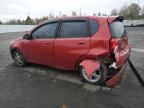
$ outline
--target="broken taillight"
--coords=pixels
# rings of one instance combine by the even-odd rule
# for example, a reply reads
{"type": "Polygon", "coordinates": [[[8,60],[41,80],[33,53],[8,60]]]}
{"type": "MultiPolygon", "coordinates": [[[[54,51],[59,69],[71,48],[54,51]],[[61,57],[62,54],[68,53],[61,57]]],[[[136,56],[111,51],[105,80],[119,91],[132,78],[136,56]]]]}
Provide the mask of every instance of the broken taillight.
{"type": "Polygon", "coordinates": [[[114,51],[118,51],[121,45],[121,39],[116,38],[112,38],[110,42],[111,51],[114,53],[116,52],[114,51]]]}
{"type": "Polygon", "coordinates": [[[120,50],[125,49],[128,44],[128,37],[124,37],[122,38],[112,38],[110,42],[111,51],[115,53],[115,51],[119,51],[120,50]]]}

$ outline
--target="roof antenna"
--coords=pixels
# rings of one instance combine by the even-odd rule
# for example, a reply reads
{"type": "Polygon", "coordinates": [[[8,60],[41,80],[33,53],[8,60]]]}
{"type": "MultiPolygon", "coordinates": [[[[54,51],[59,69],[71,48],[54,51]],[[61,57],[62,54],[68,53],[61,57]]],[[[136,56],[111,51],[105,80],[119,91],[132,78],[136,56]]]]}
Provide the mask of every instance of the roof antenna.
{"type": "Polygon", "coordinates": [[[60,10],[59,17],[60,19],[61,16],[61,12],[60,10]]]}
{"type": "Polygon", "coordinates": [[[81,6],[80,9],[79,15],[81,16],[81,6]]]}
{"type": "Polygon", "coordinates": [[[29,17],[29,13],[28,11],[28,15],[29,17]]]}

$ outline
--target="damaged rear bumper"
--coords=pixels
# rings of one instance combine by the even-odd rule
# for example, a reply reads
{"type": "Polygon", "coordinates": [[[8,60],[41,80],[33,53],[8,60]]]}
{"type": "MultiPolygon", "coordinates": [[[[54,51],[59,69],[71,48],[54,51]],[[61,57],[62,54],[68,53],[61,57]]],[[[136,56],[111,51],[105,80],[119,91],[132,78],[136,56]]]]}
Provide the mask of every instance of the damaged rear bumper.
{"type": "Polygon", "coordinates": [[[122,81],[124,74],[126,74],[126,69],[128,62],[126,61],[120,69],[117,74],[116,74],[111,78],[105,82],[105,85],[109,87],[113,87],[119,84],[120,84],[121,80],[122,81]]]}

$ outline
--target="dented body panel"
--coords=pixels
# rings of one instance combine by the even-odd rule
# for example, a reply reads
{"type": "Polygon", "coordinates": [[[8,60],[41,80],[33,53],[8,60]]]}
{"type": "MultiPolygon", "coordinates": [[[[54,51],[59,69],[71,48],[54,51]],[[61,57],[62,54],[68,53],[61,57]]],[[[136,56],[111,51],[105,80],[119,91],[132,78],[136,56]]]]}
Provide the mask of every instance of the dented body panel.
{"type": "Polygon", "coordinates": [[[126,74],[128,74],[124,71],[126,70],[127,62],[123,64],[123,65],[117,73],[116,75],[115,75],[110,79],[105,82],[106,86],[111,87],[117,86],[117,85],[121,83],[122,80],[125,75],[126,74]]]}

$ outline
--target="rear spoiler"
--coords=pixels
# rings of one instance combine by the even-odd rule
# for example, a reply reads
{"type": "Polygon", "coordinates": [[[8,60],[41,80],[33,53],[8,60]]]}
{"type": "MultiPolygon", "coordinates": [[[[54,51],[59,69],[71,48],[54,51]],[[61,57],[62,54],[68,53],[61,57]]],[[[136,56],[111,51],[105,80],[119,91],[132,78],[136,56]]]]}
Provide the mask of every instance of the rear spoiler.
{"type": "Polygon", "coordinates": [[[111,23],[115,21],[120,21],[121,22],[125,19],[124,16],[111,16],[107,18],[109,24],[110,23],[111,23]]]}

